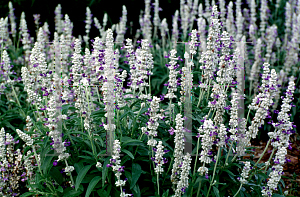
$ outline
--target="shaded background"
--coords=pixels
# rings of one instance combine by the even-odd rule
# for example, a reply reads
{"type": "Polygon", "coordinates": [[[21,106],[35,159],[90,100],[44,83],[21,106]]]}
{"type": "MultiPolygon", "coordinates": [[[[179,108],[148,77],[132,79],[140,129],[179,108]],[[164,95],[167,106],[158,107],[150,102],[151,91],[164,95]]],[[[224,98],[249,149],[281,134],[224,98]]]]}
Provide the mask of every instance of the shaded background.
{"type": "MultiPolygon", "coordinates": [[[[122,15],[122,5],[125,5],[127,9],[127,22],[126,24],[128,28],[125,38],[130,37],[130,21],[133,21],[132,34],[135,35],[136,29],[140,28],[139,19],[140,11],[145,9],[145,5],[144,0],[73,0],[70,5],[70,1],[49,0],[51,1],[43,0],[11,0],[14,8],[14,13],[16,18],[17,28],[19,28],[20,18],[22,12],[25,12],[28,29],[33,33],[35,29],[33,14],[40,14],[40,27],[47,21],[51,33],[50,38],[53,39],[53,35],[55,28],[54,18],[55,16],[54,12],[55,8],[58,4],[61,4],[62,9],[61,11],[63,15],[68,14],[74,26],[73,31],[73,35],[77,37],[80,35],[85,35],[86,6],[90,7],[93,17],[97,17],[102,27],[104,13],[107,13],[108,19],[106,29],[112,25],[118,23],[120,18],[122,15]]],[[[159,13],[160,19],[166,18],[169,25],[169,29],[171,30],[172,18],[176,10],[180,8],[180,0],[164,0],[159,3],[159,6],[164,10],[159,13]]],[[[9,9],[8,6],[9,1],[5,0],[0,2],[0,17],[4,17],[8,16],[9,9]]],[[[93,22],[90,33],[90,38],[93,38],[99,35],[98,31],[93,22]]],[[[151,12],[152,18],[154,12],[152,7],[151,12]]],[[[154,4],[154,0],[150,1],[154,4]]],[[[31,36],[33,36],[31,32],[31,36]]]]}
{"type": "MultiPolygon", "coordinates": [[[[73,0],[71,4],[70,1],[52,0],[11,0],[14,8],[14,13],[16,18],[17,28],[19,28],[20,18],[22,12],[24,11],[26,17],[27,25],[32,37],[36,35],[32,35],[35,29],[33,14],[40,14],[40,26],[42,26],[46,20],[49,25],[50,35],[50,39],[53,39],[53,35],[55,28],[54,18],[55,16],[54,11],[56,6],[60,3],[62,8],[61,12],[63,15],[68,14],[74,26],[73,31],[73,35],[77,37],[80,35],[85,35],[85,25],[84,21],[86,20],[86,7],[89,6],[93,16],[97,18],[102,26],[104,13],[108,14],[108,20],[106,28],[110,28],[112,24],[117,24],[122,16],[122,6],[125,5],[127,9],[127,31],[124,39],[135,35],[136,29],[140,29],[139,19],[140,11],[145,9],[145,5],[144,0],[73,0]],[[130,35],[130,21],[133,21],[132,32],[133,35],[130,35]]],[[[163,8],[159,13],[160,20],[166,17],[170,32],[172,28],[172,17],[175,13],[175,11],[180,9],[180,0],[159,0],[159,7],[163,8]]],[[[0,17],[4,17],[8,16],[9,9],[8,6],[9,0],[2,0],[0,3],[0,17]]],[[[94,25],[93,22],[90,32],[90,38],[93,38],[99,35],[98,31],[94,25]]],[[[151,11],[152,18],[154,15],[154,6],[152,6],[151,11]]],[[[226,0],[226,8],[229,2],[230,1],[226,0]]],[[[199,0],[204,5],[204,0],[199,0]]],[[[242,8],[247,5],[242,3],[242,8]]],[[[155,0],[151,0],[151,4],[155,2],[155,0]]],[[[195,21],[194,28],[197,28],[195,21]]]]}

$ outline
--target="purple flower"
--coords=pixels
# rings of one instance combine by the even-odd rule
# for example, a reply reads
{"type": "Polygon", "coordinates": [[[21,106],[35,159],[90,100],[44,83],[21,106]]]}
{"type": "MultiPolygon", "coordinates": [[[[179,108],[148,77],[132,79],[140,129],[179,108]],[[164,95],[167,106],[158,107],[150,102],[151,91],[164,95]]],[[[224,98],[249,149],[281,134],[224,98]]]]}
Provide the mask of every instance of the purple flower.
{"type": "Polygon", "coordinates": [[[53,166],[57,166],[58,163],[56,159],[53,163],[53,166]]]}
{"type": "Polygon", "coordinates": [[[172,135],[174,134],[174,128],[172,126],[170,130],[167,130],[171,133],[169,134],[172,135]]]}
{"type": "Polygon", "coordinates": [[[108,167],[108,168],[112,166],[112,164],[107,164],[106,167],[108,167]]]}

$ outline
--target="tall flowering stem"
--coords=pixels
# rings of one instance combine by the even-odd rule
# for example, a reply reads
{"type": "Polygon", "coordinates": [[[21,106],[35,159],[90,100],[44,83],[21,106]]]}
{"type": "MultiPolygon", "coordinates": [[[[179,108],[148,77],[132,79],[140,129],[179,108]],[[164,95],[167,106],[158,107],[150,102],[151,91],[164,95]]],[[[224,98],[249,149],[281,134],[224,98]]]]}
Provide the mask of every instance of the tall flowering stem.
{"type": "Polygon", "coordinates": [[[171,114],[172,99],[177,97],[176,96],[176,95],[173,93],[177,91],[177,87],[178,85],[176,77],[179,72],[175,70],[179,67],[178,63],[176,66],[176,60],[179,60],[175,56],[177,52],[174,48],[173,50],[170,51],[171,54],[169,58],[172,60],[168,63],[170,64],[166,64],[167,67],[169,67],[169,80],[167,86],[168,92],[165,97],[170,99],[169,108],[169,112],[170,120],[171,122],[172,112],[171,114]]]}
{"type": "Polygon", "coordinates": [[[183,161],[181,165],[181,169],[180,179],[177,185],[177,189],[176,189],[174,197],[179,197],[184,194],[186,189],[189,185],[188,181],[189,179],[188,174],[189,176],[189,171],[191,168],[191,166],[190,165],[192,160],[190,155],[189,153],[185,153],[187,154],[183,157],[183,161]]]}
{"type": "Polygon", "coordinates": [[[279,149],[275,155],[274,162],[271,173],[269,175],[269,179],[267,185],[267,187],[263,187],[262,194],[267,197],[271,197],[274,190],[278,190],[277,186],[280,180],[283,173],[283,165],[286,161],[287,149],[289,146],[290,148],[289,141],[290,136],[296,131],[291,130],[297,125],[293,125],[289,120],[288,112],[291,108],[291,103],[293,99],[293,95],[295,88],[294,78],[293,75],[290,79],[288,89],[286,93],[286,97],[283,99],[283,103],[281,107],[281,111],[279,113],[277,118],[279,122],[279,124],[272,123],[275,128],[276,128],[275,132],[269,132],[268,134],[272,140],[272,144],[275,149],[279,149]]]}
{"type": "Polygon", "coordinates": [[[126,177],[125,180],[121,180],[121,177],[122,173],[120,172],[124,172],[124,170],[125,166],[121,166],[121,161],[120,156],[121,148],[119,140],[114,140],[113,147],[113,152],[111,160],[110,158],[111,163],[106,165],[108,166],[106,167],[112,167],[112,169],[115,173],[115,175],[117,179],[115,183],[117,187],[120,187],[121,193],[121,197],[134,196],[131,194],[125,194],[125,192],[121,188],[125,186],[127,179],[126,177]]]}
{"type": "Polygon", "coordinates": [[[107,125],[104,125],[105,129],[109,132],[107,141],[108,141],[109,148],[108,152],[112,152],[111,147],[112,149],[112,145],[114,138],[115,125],[114,124],[114,107],[115,95],[114,86],[115,78],[114,80],[115,74],[115,70],[113,58],[114,58],[114,54],[113,47],[114,47],[113,40],[113,34],[111,29],[108,29],[106,33],[107,37],[106,38],[106,50],[105,55],[104,76],[104,82],[102,87],[103,95],[103,101],[105,105],[106,114],[105,115],[107,118],[107,125]]]}
{"type": "Polygon", "coordinates": [[[177,114],[175,121],[176,121],[176,126],[174,131],[175,133],[175,137],[174,142],[175,140],[174,157],[174,162],[172,170],[171,181],[173,185],[172,189],[175,191],[175,185],[178,184],[179,179],[178,181],[180,170],[180,166],[182,163],[182,158],[184,146],[184,142],[183,123],[183,119],[181,114],[177,114]]]}
{"type": "Polygon", "coordinates": [[[162,145],[162,141],[159,141],[156,149],[154,148],[153,148],[156,153],[155,156],[156,157],[151,159],[154,160],[156,167],[154,168],[155,172],[157,175],[157,183],[158,191],[158,195],[160,194],[159,187],[159,174],[163,174],[161,173],[165,170],[163,170],[162,165],[167,162],[165,158],[163,158],[163,154],[164,154],[168,151],[163,151],[164,146],[162,145]]]}

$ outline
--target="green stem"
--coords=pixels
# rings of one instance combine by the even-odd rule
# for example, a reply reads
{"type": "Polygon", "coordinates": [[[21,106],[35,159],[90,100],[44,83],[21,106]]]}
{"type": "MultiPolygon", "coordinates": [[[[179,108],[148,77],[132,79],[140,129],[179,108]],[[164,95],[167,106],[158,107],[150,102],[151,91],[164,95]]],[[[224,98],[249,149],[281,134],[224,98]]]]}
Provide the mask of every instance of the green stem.
{"type": "Polygon", "coordinates": [[[171,122],[172,119],[171,118],[172,114],[171,109],[172,99],[170,99],[169,108],[169,112],[170,124],[171,122]]]}
{"type": "Polygon", "coordinates": [[[97,85],[97,89],[96,87],[98,98],[100,104],[101,102],[99,92],[98,88],[99,88],[97,85]]]}
{"type": "Polygon", "coordinates": [[[197,196],[195,197],[199,197],[199,196],[201,185],[202,180],[200,181],[199,182],[198,191],[197,192],[197,196]]]}
{"type": "MultiPolygon", "coordinates": [[[[166,174],[167,175],[171,167],[172,163],[174,159],[174,156],[171,160],[171,161],[169,165],[169,167],[166,174]]],[[[165,182],[166,175],[163,181],[164,184],[165,182]]]]}
{"type": "Polygon", "coordinates": [[[241,189],[243,184],[241,184],[238,190],[234,196],[235,197],[237,196],[241,189]]]}
{"type": "Polygon", "coordinates": [[[119,116],[120,110],[117,110],[117,117],[118,127],[121,135],[122,135],[120,123],[120,114],[119,116]]]}
{"type": "Polygon", "coordinates": [[[150,78],[151,80],[151,75],[149,75],[149,93],[151,96],[151,83],[150,78]]]}
{"type": "Polygon", "coordinates": [[[251,109],[249,109],[246,120],[246,125],[247,123],[251,109]]]}
{"type": "Polygon", "coordinates": [[[267,144],[263,152],[258,160],[253,167],[254,167],[260,162],[266,151],[271,141],[271,139],[269,139],[267,144]]]}
{"type": "Polygon", "coordinates": [[[233,163],[237,157],[238,155],[237,153],[231,161],[231,163],[233,163]]]}
{"type": "Polygon", "coordinates": [[[22,113],[23,117],[26,118],[26,115],[22,109],[22,106],[21,106],[16,94],[15,89],[14,91],[14,87],[12,84],[12,89],[15,97],[18,105],[19,105],[20,109],[19,109],[22,113]]]}
{"type": "Polygon", "coordinates": [[[38,160],[37,154],[35,148],[33,144],[32,147],[36,161],[37,161],[39,171],[41,175],[42,177],[43,175],[41,168],[40,163],[38,160]]]}
{"type": "MultiPolygon", "coordinates": [[[[274,148],[272,152],[268,161],[270,164],[270,159],[271,161],[273,154],[276,152],[274,151],[278,148],[274,148]]],[[[264,171],[264,175],[265,174],[268,168],[268,166],[267,166],[264,171]]]]}
{"type": "Polygon", "coordinates": [[[139,111],[137,116],[136,116],[134,121],[132,130],[131,134],[131,138],[133,134],[135,128],[136,122],[140,114],[140,112],[142,108],[142,106],[139,111]]]}
{"type": "Polygon", "coordinates": [[[35,105],[37,112],[37,113],[39,117],[39,121],[42,121],[40,114],[38,110],[36,102],[35,101],[35,105]]]}
{"type": "Polygon", "coordinates": [[[230,154],[231,152],[231,151],[233,144],[233,140],[231,144],[231,145],[226,158],[225,162],[225,166],[229,165],[228,164],[227,162],[230,154]]]}
{"type": "Polygon", "coordinates": [[[252,79],[250,82],[249,94],[249,98],[251,96],[252,84],[252,79]]]}
{"type": "MultiPolygon", "coordinates": [[[[197,149],[195,161],[193,173],[192,180],[192,184],[193,184],[195,177],[196,163],[197,165],[198,153],[199,147],[200,135],[198,138],[197,145],[197,149]]],[[[191,189],[191,197],[193,194],[193,186],[191,189]]]]}
{"type": "Polygon", "coordinates": [[[157,181],[158,191],[158,195],[160,195],[159,190],[159,173],[157,173],[157,181]]]}
{"type": "Polygon", "coordinates": [[[198,153],[199,147],[200,135],[198,138],[197,145],[197,149],[195,162],[194,167],[193,174],[193,178],[195,174],[196,165],[198,157],[198,153]]]}
{"type": "MultiPolygon", "coordinates": [[[[71,171],[70,173],[70,176],[72,184],[73,186],[74,184],[74,182],[71,171]]],[[[66,165],[68,168],[68,164],[66,158],[65,161],[66,165]]]]}
{"type": "MultiPolygon", "coordinates": [[[[137,146],[134,156],[135,158],[136,153],[138,149],[138,148],[137,146]]],[[[143,132],[142,135],[141,135],[139,140],[141,140],[141,139],[143,135],[143,132]]]]}
{"type": "Polygon", "coordinates": [[[220,146],[218,149],[217,158],[216,162],[214,166],[213,176],[210,184],[209,189],[207,193],[206,197],[208,197],[211,189],[212,184],[213,186],[214,178],[215,174],[218,161],[221,148],[220,146]]]}
{"type": "Polygon", "coordinates": [[[198,105],[197,103],[197,107],[198,109],[202,96],[202,94],[205,92],[201,90],[203,89],[200,88],[199,96],[198,105]]]}
{"type": "Polygon", "coordinates": [[[208,100],[209,95],[210,91],[210,86],[211,80],[210,78],[208,88],[208,92],[206,100],[208,100]]]}
{"type": "Polygon", "coordinates": [[[216,110],[214,110],[212,115],[211,118],[212,119],[214,115],[214,112],[215,114],[216,110]]]}
{"type": "MultiPolygon", "coordinates": [[[[66,127],[65,122],[63,122],[64,127],[66,130],[68,136],[73,146],[75,146],[75,144],[71,137],[71,136],[66,127]]],[[[75,152],[76,150],[78,157],[79,155],[79,153],[77,149],[75,147],[75,152]]]]}

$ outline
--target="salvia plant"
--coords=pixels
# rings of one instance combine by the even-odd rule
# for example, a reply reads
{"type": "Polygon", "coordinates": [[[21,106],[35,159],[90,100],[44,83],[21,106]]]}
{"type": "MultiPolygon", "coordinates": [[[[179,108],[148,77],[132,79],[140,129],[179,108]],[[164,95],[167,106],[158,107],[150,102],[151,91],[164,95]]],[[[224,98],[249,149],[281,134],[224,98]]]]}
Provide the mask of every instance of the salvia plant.
{"type": "Polygon", "coordinates": [[[55,31],[51,39],[48,23],[40,23],[40,14],[34,14],[35,31],[28,31],[25,11],[21,14],[19,22],[15,19],[13,5],[9,2],[9,16],[0,19],[0,48],[1,52],[0,87],[1,99],[0,108],[0,196],[75,196],[113,196],[155,196],[228,197],[286,196],[290,194],[282,178],[285,164],[290,161],[286,156],[297,131],[295,122],[299,116],[299,52],[300,0],[262,1],[249,0],[243,7],[240,0],[228,3],[223,0],[216,1],[180,0],[180,9],[174,13],[171,30],[166,19],[159,19],[159,1],[145,0],[145,10],[141,10],[139,18],[140,26],[132,38],[127,38],[127,8],[123,6],[120,21],[116,24],[108,24],[108,17],[106,13],[101,21],[94,17],[90,8],[86,8],[85,35],[72,35],[74,24],[59,3],[55,10],[55,31]],[[259,136],[268,136],[267,144],[259,158],[254,161],[252,144],[259,136]],[[270,146],[272,151],[266,163],[261,161],[270,146]],[[90,39],[90,31],[99,31],[99,36],[90,39]]]}

